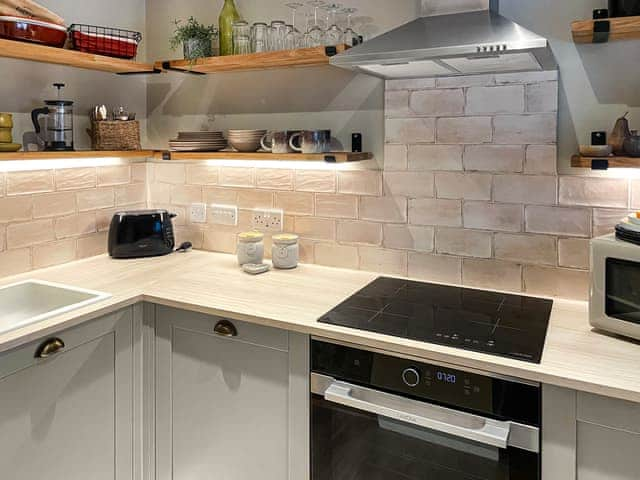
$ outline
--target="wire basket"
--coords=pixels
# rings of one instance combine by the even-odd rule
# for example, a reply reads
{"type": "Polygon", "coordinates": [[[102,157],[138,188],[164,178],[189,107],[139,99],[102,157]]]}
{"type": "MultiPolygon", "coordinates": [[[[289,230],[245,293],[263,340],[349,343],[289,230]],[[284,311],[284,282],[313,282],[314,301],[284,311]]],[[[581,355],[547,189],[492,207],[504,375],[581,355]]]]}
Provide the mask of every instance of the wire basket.
{"type": "Polygon", "coordinates": [[[138,32],[109,27],[105,27],[81,24],[73,24],[69,29],[69,35],[73,49],[88,53],[127,59],[132,59],[136,56],[138,46],[142,39],[142,34],[138,32]]]}

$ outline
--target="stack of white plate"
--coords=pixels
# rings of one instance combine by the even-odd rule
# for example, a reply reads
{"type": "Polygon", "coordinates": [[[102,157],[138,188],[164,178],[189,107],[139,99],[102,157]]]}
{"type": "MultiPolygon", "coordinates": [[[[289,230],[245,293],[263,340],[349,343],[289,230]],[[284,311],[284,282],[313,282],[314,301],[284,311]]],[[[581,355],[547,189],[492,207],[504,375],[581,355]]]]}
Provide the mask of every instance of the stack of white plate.
{"type": "Polygon", "coordinates": [[[255,152],[260,149],[260,141],[267,131],[265,130],[229,130],[228,134],[229,144],[236,150],[240,152],[255,152]]]}
{"type": "Polygon", "coordinates": [[[189,152],[190,151],[218,151],[227,147],[227,140],[223,137],[223,133],[219,131],[202,131],[200,132],[179,132],[177,139],[173,139],[169,143],[170,148],[175,151],[189,152]]]}

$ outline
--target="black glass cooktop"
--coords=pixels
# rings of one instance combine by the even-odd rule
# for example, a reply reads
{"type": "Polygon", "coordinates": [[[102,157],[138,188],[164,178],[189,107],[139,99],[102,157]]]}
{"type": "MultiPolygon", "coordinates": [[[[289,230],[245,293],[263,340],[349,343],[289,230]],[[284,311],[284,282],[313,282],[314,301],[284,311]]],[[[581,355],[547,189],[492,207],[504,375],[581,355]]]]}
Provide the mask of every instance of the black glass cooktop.
{"type": "Polygon", "coordinates": [[[320,318],[320,322],[348,327],[487,353],[540,364],[552,305],[551,300],[389,278],[380,277],[320,318]]]}

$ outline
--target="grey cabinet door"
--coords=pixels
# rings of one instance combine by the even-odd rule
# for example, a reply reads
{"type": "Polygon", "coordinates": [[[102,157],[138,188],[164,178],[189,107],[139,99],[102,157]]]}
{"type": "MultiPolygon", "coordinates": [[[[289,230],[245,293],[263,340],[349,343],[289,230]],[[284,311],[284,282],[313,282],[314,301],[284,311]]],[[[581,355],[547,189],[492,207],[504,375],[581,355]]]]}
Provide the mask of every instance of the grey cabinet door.
{"type": "Polygon", "coordinates": [[[81,479],[104,480],[131,480],[133,464],[132,339],[132,310],[128,309],[82,325],[0,355],[0,464],[3,478],[15,480],[72,480],[81,479]],[[35,358],[35,353],[42,342],[56,338],[64,342],[66,348],[46,359],[35,358]]]}
{"type": "Polygon", "coordinates": [[[308,477],[308,395],[307,337],[272,328],[235,321],[236,336],[224,337],[213,331],[222,318],[158,307],[156,345],[156,447],[157,478],[161,480],[204,479],[229,480],[263,480],[303,479],[308,477]]]}
{"type": "Polygon", "coordinates": [[[577,447],[576,451],[577,461],[577,480],[637,480],[640,476],[640,405],[629,402],[578,392],[577,397],[577,447]]]}
{"type": "Polygon", "coordinates": [[[543,385],[542,480],[638,480],[640,471],[640,404],[623,401],[562,388],[543,385]]]}

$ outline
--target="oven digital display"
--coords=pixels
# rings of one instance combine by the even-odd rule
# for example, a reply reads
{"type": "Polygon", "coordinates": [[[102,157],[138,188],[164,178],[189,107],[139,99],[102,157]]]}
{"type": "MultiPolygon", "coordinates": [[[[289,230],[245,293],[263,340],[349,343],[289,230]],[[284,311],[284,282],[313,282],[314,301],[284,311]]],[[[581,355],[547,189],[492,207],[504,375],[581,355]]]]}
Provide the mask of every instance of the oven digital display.
{"type": "Polygon", "coordinates": [[[438,381],[451,384],[455,384],[457,379],[456,375],[451,373],[448,373],[443,371],[439,371],[436,373],[436,377],[438,381]]]}
{"type": "Polygon", "coordinates": [[[605,312],[607,316],[629,322],[640,324],[640,287],[640,266],[635,262],[611,258],[606,258],[606,283],[605,287],[606,291],[605,312]]]}

